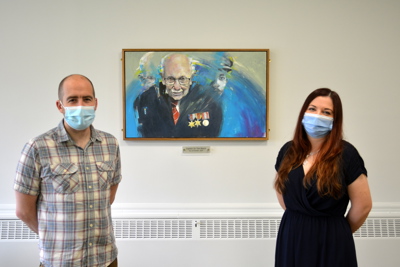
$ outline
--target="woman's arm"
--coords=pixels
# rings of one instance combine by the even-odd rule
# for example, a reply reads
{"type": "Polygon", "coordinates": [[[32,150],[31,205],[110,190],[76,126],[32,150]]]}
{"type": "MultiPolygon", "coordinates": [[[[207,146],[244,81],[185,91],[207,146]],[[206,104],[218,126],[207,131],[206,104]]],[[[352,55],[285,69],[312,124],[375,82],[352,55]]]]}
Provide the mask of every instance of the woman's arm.
{"type": "Polygon", "coordinates": [[[280,194],[280,193],[276,191],[276,196],[277,194],[278,201],[281,207],[285,210],[286,210],[286,208],[283,198],[282,194],[280,194]]]}
{"type": "MultiPolygon", "coordinates": [[[[285,210],[286,210],[286,206],[284,202],[284,200],[282,194],[277,191],[275,187],[275,189],[278,201],[281,207],[285,210]]],[[[277,178],[278,180],[278,173],[276,173],[275,178],[275,182],[277,178]]]]}
{"type": "Polygon", "coordinates": [[[355,181],[348,186],[348,192],[351,204],[351,207],[346,217],[350,225],[351,229],[353,233],[359,228],[360,228],[365,221],[372,207],[372,200],[368,183],[367,177],[362,173],[355,181]]]}

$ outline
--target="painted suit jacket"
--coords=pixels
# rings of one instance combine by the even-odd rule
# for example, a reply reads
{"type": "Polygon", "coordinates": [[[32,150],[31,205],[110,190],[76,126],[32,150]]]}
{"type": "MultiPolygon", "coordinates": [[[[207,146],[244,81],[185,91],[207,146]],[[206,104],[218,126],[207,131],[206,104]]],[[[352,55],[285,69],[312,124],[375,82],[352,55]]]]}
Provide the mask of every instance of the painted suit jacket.
{"type": "Polygon", "coordinates": [[[212,87],[204,87],[198,84],[192,85],[188,94],[180,100],[179,105],[180,116],[175,126],[173,119],[171,99],[166,92],[165,86],[160,83],[160,87],[153,86],[138,96],[134,103],[134,108],[138,116],[138,130],[142,137],[155,138],[184,138],[207,137],[218,137],[222,123],[222,109],[219,100],[219,94],[214,91],[212,87]]]}

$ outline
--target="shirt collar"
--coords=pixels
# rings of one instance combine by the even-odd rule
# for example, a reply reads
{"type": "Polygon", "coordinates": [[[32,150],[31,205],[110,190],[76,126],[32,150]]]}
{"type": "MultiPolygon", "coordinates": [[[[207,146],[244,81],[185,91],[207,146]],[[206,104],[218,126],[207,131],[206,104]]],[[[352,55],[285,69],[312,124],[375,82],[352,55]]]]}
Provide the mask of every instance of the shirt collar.
{"type": "MultiPolygon", "coordinates": [[[[65,128],[64,124],[64,120],[60,120],[62,121],[58,124],[56,132],[57,136],[57,141],[58,143],[65,142],[72,140],[68,134],[65,128]]],[[[90,127],[91,129],[91,141],[102,141],[102,139],[98,131],[91,125],[90,127]]]]}

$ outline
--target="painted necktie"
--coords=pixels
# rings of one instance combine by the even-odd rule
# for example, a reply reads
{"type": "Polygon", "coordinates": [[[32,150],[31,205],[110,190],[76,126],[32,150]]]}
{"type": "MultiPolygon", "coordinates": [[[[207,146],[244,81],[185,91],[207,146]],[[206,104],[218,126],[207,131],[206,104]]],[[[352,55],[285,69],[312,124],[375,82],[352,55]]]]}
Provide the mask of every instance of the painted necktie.
{"type": "Polygon", "coordinates": [[[172,112],[175,125],[176,125],[179,118],[180,113],[179,112],[177,108],[178,102],[177,100],[172,100],[171,105],[172,103],[172,112]]]}

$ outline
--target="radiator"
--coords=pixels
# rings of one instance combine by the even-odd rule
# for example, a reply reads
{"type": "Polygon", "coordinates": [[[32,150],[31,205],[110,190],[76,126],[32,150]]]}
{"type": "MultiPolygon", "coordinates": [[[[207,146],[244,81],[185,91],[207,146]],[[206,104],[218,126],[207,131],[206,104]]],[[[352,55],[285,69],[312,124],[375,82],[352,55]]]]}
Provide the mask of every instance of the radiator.
{"type": "MultiPolygon", "coordinates": [[[[206,219],[134,219],[125,218],[113,220],[115,234],[119,251],[118,259],[120,267],[226,267],[268,267],[274,265],[274,258],[275,242],[280,220],[279,218],[241,219],[218,218],[206,219]]],[[[400,256],[398,252],[400,245],[400,218],[368,218],[364,224],[354,235],[356,244],[359,266],[368,267],[384,266],[389,267],[400,267],[400,256]]],[[[0,255],[2,266],[38,266],[38,257],[37,243],[38,236],[18,220],[0,220],[0,255]]]]}
{"type": "MultiPolygon", "coordinates": [[[[114,219],[113,224],[116,239],[275,239],[279,228],[280,219],[266,219],[167,219],[114,219]]],[[[358,231],[354,233],[354,238],[400,238],[400,218],[369,218],[358,231]]],[[[33,232],[20,220],[0,220],[0,240],[25,240],[38,239],[38,236],[33,232]]]]}

